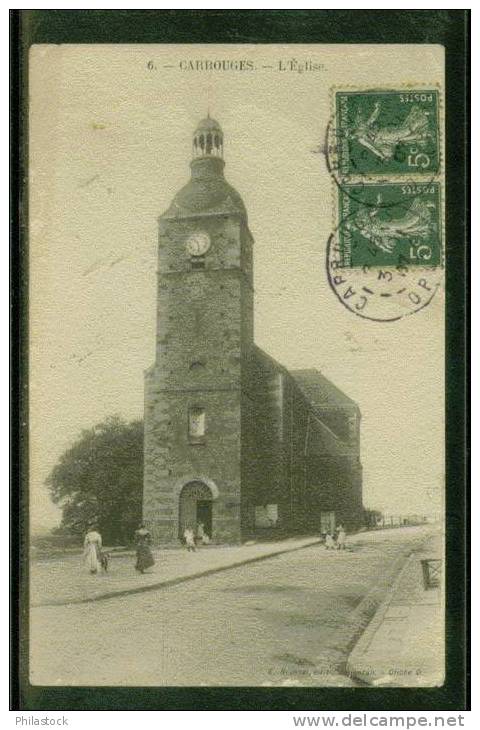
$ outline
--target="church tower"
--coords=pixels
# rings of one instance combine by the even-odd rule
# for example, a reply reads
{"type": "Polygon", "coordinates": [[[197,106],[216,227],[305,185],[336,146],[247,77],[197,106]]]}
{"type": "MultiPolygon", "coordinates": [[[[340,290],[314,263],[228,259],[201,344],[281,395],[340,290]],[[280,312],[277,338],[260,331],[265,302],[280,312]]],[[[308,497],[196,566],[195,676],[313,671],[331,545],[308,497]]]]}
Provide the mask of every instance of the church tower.
{"type": "Polygon", "coordinates": [[[242,384],[253,343],[253,302],[252,237],[249,231],[245,207],[240,196],[224,177],[224,137],[220,125],[208,115],[194,131],[190,181],[178,192],[169,208],[159,219],[156,351],[155,364],[145,373],[144,510],[144,518],[156,542],[176,540],[188,525],[195,530],[199,523],[214,541],[239,541],[241,536],[241,456],[242,384]]]}

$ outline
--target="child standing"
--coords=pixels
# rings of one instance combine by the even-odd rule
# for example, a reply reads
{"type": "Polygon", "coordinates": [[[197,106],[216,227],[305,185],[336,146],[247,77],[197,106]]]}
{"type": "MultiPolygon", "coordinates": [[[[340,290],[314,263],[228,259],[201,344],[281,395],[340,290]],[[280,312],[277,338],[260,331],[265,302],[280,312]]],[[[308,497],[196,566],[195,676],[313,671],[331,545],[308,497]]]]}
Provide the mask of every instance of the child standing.
{"type": "Polygon", "coordinates": [[[193,530],[187,526],[184,532],[184,538],[188,553],[192,551],[194,552],[196,551],[195,538],[193,530]]]}

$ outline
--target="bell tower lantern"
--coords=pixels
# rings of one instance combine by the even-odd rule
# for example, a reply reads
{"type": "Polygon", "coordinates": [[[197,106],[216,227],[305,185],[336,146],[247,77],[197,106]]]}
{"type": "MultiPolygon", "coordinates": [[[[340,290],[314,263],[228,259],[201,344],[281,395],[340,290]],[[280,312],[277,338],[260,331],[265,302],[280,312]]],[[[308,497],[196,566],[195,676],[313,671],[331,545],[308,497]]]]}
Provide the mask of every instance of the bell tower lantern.
{"type": "Polygon", "coordinates": [[[194,133],[193,140],[193,159],[204,157],[219,157],[223,159],[223,133],[221,128],[217,121],[211,118],[208,113],[208,116],[200,121],[194,133]]]}

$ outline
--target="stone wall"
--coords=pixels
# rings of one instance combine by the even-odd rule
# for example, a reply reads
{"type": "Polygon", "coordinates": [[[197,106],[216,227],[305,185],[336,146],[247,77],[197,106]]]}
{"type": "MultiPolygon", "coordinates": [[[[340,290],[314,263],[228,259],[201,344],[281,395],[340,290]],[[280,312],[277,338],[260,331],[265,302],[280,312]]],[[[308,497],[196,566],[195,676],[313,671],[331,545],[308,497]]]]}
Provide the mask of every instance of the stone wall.
{"type": "Polygon", "coordinates": [[[156,542],[177,540],[178,536],[178,505],[181,489],[188,482],[198,480],[207,483],[212,482],[219,491],[213,503],[213,541],[240,541],[240,391],[234,389],[219,391],[187,392],[156,390],[154,384],[147,398],[145,425],[144,487],[144,516],[156,542]],[[200,403],[206,410],[206,434],[203,442],[191,443],[188,431],[188,409],[200,403]]]}
{"type": "Polygon", "coordinates": [[[281,401],[282,376],[270,362],[257,356],[253,349],[244,366],[245,379],[242,394],[242,438],[241,442],[242,504],[242,534],[245,539],[255,535],[255,507],[270,504],[276,504],[281,501],[284,490],[284,469],[282,447],[282,424],[281,401]]]}
{"type": "MultiPolygon", "coordinates": [[[[216,492],[213,504],[213,541],[240,541],[241,470],[241,389],[244,354],[253,335],[253,297],[250,276],[241,269],[241,247],[252,240],[240,217],[216,216],[197,219],[160,220],[156,364],[146,374],[145,385],[144,508],[144,516],[156,541],[170,541],[178,538],[178,505],[181,488],[189,481],[198,480],[213,484],[216,492]],[[201,269],[194,268],[184,246],[188,236],[198,230],[207,231],[211,238],[211,248],[201,269]],[[187,419],[192,408],[205,410],[206,429],[205,438],[191,441],[187,419]]],[[[249,260],[248,253],[243,255],[244,262],[249,260]]]]}
{"type": "Polygon", "coordinates": [[[348,529],[357,529],[362,524],[362,479],[359,452],[359,433],[357,428],[353,436],[349,424],[352,412],[350,407],[329,408],[324,413],[314,409],[291,375],[270,357],[255,348],[250,363],[243,371],[249,375],[242,396],[242,513],[243,531],[246,536],[255,535],[254,510],[256,505],[277,504],[279,517],[275,530],[280,534],[318,532],[320,528],[320,512],[335,511],[337,523],[343,522],[348,529]],[[336,426],[335,434],[327,424],[336,426]]]}

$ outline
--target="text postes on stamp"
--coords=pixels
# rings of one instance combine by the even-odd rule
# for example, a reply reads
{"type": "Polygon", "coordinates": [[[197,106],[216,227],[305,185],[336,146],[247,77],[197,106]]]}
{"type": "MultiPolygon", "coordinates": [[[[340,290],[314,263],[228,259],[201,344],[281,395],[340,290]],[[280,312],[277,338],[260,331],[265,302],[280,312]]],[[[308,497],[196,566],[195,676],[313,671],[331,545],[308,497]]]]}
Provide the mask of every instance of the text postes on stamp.
{"type": "Polygon", "coordinates": [[[347,268],[403,266],[414,267],[439,267],[442,262],[441,196],[439,183],[383,183],[376,184],[346,185],[338,189],[338,237],[342,266],[347,268]]]}
{"type": "Polygon", "coordinates": [[[360,175],[393,174],[405,175],[435,173],[439,170],[438,95],[436,90],[410,90],[360,91],[337,91],[335,97],[336,130],[339,172],[344,176],[360,175]]]}

